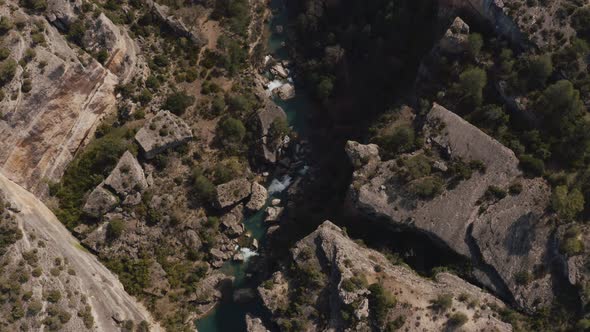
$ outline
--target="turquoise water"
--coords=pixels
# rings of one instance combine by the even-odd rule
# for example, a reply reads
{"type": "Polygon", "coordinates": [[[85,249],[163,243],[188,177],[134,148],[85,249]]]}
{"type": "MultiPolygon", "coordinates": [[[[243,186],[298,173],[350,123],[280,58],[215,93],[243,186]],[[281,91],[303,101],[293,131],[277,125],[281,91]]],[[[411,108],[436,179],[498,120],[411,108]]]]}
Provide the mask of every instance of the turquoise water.
{"type": "MultiPolygon", "coordinates": [[[[250,301],[246,303],[236,303],[230,295],[206,316],[195,323],[199,332],[233,332],[246,331],[245,314],[249,312],[255,315],[262,315],[263,311],[261,304],[250,301]]],[[[285,33],[281,34],[274,33],[276,25],[285,25],[287,21],[287,13],[282,0],[271,0],[271,7],[274,13],[273,18],[270,24],[271,35],[268,41],[268,50],[276,60],[288,60],[288,52],[282,45],[285,40],[285,33]]],[[[305,125],[304,111],[310,107],[311,102],[298,86],[296,97],[287,101],[278,100],[274,101],[286,111],[289,123],[297,133],[304,134],[305,125]]],[[[233,290],[255,286],[249,285],[248,274],[248,262],[243,263],[227,261],[221,269],[224,274],[234,276],[233,290]]],[[[246,230],[255,240],[262,241],[266,232],[266,225],[264,225],[264,209],[248,217],[244,222],[246,230]]],[[[271,196],[268,200],[281,197],[280,193],[271,196]]]]}

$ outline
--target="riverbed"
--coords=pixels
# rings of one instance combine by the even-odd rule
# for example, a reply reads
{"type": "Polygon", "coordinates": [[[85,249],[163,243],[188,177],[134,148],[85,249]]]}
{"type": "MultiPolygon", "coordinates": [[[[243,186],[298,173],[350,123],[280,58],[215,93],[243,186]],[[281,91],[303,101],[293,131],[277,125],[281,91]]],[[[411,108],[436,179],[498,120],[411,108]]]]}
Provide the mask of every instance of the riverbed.
{"type": "MultiPolygon", "coordinates": [[[[231,294],[227,294],[219,305],[208,314],[196,322],[196,326],[199,332],[237,332],[246,330],[245,315],[251,313],[256,316],[264,313],[261,303],[254,300],[235,302],[233,296],[236,290],[245,289],[251,289],[256,286],[249,280],[248,269],[251,258],[259,253],[246,251],[246,258],[244,262],[227,261],[220,270],[225,274],[234,278],[231,294]]],[[[272,0],[270,5],[273,12],[273,16],[269,27],[271,32],[267,43],[267,49],[276,61],[288,60],[288,52],[284,46],[287,41],[285,33],[277,33],[277,26],[287,26],[287,14],[285,5],[283,0],[272,0]]],[[[289,124],[294,131],[301,135],[305,133],[305,116],[304,112],[311,105],[311,101],[298,85],[295,98],[284,101],[274,97],[275,101],[286,113],[289,124]]],[[[252,238],[256,239],[263,245],[267,227],[264,223],[264,208],[258,212],[248,217],[244,222],[246,231],[250,233],[252,238]]],[[[269,190],[269,197],[267,206],[273,198],[284,199],[284,191],[290,183],[290,179],[287,175],[270,181],[266,185],[269,190]]]]}

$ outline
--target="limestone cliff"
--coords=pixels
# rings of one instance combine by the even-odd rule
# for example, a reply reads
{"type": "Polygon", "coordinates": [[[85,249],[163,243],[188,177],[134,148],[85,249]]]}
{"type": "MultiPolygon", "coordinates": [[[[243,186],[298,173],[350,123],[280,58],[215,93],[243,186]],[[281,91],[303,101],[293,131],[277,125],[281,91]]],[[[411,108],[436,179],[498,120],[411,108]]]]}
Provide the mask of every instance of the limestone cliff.
{"type": "Polygon", "coordinates": [[[512,327],[498,319],[494,311],[504,307],[502,302],[478,288],[451,274],[439,272],[433,280],[425,279],[404,266],[394,264],[380,253],[360,245],[349,238],[344,231],[327,220],[315,231],[297,243],[292,250],[291,268],[278,272],[258,289],[266,306],[273,314],[274,321],[282,328],[291,327],[307,331],[343,330],[348,331],[394,330],[413,331],[436,331],[459,328],[464,331],[511,331],[512,327]]]}
{"type": "Polygon", "coordinates": [[[456,252],[493,269],[487,277],[479,276],[482,282],[499,278],[496,283],[499,290],[506,286],[518,305],[530,310],[552,302],[554,277],[549,271],[555,257],[551,226],[548,222],[551,216],[546,211],[549,201],[549,188],[543,179],[524,179],[518,167],[518,161],[513,152],[455,114],[435,104],[427,116],[424,129],[425,145],[423,150],[392,160],[382,161],[375,145],[363,146],[353,142],[348,143],[347,150],[356,168],[350,190],[350,198],[360,210],[374,217],[383,217],[395,223],[407,226],[426,233],[456,252]],[[432,182],[442,181],[440,191],[426,198],[416,194],[414,188],[422,188],[430,183],[427,179],[441,179],[432,182]],[[458,168],[457,162],[479,165],[479,170],[459,179],[451,173],[458,168]],[[418,160],[429,172],[410,178],[410,182],[401,174],[414,172],[418,160]],[[522,188],[519,192],[506,193],[513,187],[522,188]]]}

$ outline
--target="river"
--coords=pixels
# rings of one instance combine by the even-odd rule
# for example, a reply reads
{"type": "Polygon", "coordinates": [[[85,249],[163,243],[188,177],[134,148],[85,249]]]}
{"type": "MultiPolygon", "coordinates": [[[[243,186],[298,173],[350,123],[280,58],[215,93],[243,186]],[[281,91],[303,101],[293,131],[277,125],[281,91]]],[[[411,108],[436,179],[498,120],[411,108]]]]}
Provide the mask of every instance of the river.
{"type": "MultiPolygon", "coordinates": [[[[232,294],[227,294],[219,305],[207,315],[196,322],[196,326],[199,332],[233,332],[246,331],[245,316],[247,312],[261,317],[264,313],[261,303],[255,301],[235,302],[232,294]]],[[[286,6],[283,0],[272,0],[270,5],[273,12],[273,16],[270,22],[270,33],[267,46],[268,50],[275,60],[288,60],[288,50],[283,46],[286,41],[286,33],[276,33],[278,25],[287,26],[286,6]]],[[[309,109],[311,102],[303,91],[297,86],[297,93],[295,97],[286,101],[275,98],[275,102],[285,110],[290,125],[297,134],[303,134],[305,130],[305,121],[304,110],[309,109]]],[[[227,261],[221,269],[222,273],[235,277],[232,290],[245,289],[256,287],[248,277],[249,258],[242,262],[227,261]]],[[[263,245],[266,232],[266,225],[264,225],[264,208],[258,212],[248,217],[244,222],[246,230],[263,245]]],[[[267,186],[270,195],[266,205],[274,198],[284,199],[283,191],[290,183],[290,177],[285,177],[278,179],[273,179],[267,186]]],[[[245,251],[245,256],[250,258],[258,253],[245,251]]]]}

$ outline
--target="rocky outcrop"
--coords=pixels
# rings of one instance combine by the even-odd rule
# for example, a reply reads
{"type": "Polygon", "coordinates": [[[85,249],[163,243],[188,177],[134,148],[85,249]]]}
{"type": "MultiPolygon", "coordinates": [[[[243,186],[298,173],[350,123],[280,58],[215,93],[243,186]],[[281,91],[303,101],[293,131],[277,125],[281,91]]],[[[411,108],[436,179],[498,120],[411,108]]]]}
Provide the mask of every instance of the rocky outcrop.
{"type": "Polygon", "coordinates": [[[136,134],[135,139],[139,144],[147,159],[153,158],[159,153],[182,144],[193,138],[191,128],[180,118],[168,111],[163,110],[147,122],[136,134]]]}
{"type": "Polygon", "coordinates": [[[252,193],[250,199],[247,204],[246,208],[252,211],[257,211],[263,208],[268,198],[268,193],[266,188],[255,181],[252,185],[252,193]]]}
{"type": "Polygon", "coordinates": [[[217,199],[216,203],[217,207],[222,208],[222,209],[237,204],[251,195],[252,186],[249,181],[245,179],[238,179],[216,186],[217,199]]]}
{"type": "Polygon", "coordinates": [[[116,166],[103,183],[112,189],[120,196],[125,197],[137,192],[143,192],[148,186],[142,167],[134,156],[127,150],[119,160],[116,166]]]}
{"type": "Polygon", "coordinates": [[[192,42],[198,47],[204,46],[207,42],[206,36],[198,31],[188,27],[182,20],[176,17],[170,13],[170,8],[167,6],[159,4],[151,0],[146,1],[146,5],[151,8],[156,17],[169,27],[173,31],[180,36],[188,39],[192,42]]]}
{"type": "Polygon", "coordinates": [[[362,246],[347,237],[342,230],[327,220],[315,231],[297,243],[292,250],[292,265],[287,271],[276,274],[259,288],[263,302],[273,314],[273,320],[280,325],[289,322],[300,324],[308,331],[338,330],[343,331],[370,331],[373,323],[379,331],[394,327],[403,331],[441,331],[453,328],[453,321],[447,317],[452,313],[461,313],[466,319],[461,327],[461,331],[512,331],[511,326],[499,320],[491,307],[501,308],[505,305],[493,296],[451,274],[439,272],[433,280],[423,278],[404,266],[392,264],[380,253],[362,246]],[[374,291],[384,293],[389,304],[378,308],[374,301],[374,291]],[[444,307],[436,306],[440,298],[447,298],[447,303],[444,307]],[[298,315],[288,316],[288,308],[297,308],[298,315]],[[291,301],[283,300],[294,292],[301,293],[291,301]],[[321,310],[322,315],[317,315],[317,310],[321,310]],[[376,311],[380,310],[378,320],[376,311]]]}
{"type": "Polygon", "coordinates": [[[68,31],[70,25],[78,19],[78,15],[81,11],[83,1],[79,0],[65,1],[67,0],[47,0],[47,8],[45,11],[45,15],[48,21],[57,27],[62,31],[68,31]]]}
{"type": "MultiPolygon", "coordinates": [[[[553,298],[551,264],[555,258],[552,254],[554,245],[551,240],[551,229],[547,221],[546,207],[549,203],[549,188],[543,179],[524,179],[518,167],[518,160],[512,151],[453,113],[435,104],[427,117],[424,133],[426,140],[426,149],[440,157],[440,164],[444,165],[444,160],[481,163],[485,171],[474,172],[469,178],[444,188],[440,194],[430,199],[422,199],[408,194],[400,182],[400,168],[397,160],[383,161],[374,154],[376,146],[364,146],[353,143],[347,144],[347,151],[356,168],[350,190],[350,198],[358,209],[371,216],[384,217],[395,223],[414,228],[431,236],[456,252],[493,269],[481,282],[488,278],[495,280],[499,288],[507,287],[511,295],[521,307],[531,310],[550,303],[553,298]],[[507,195],[508,187],[517,181],[524,188],[520,194],[507,195]],[[500,197],[490,197],[492,189],[500,193],[500,197]],[[361,155],[369,156],[363,159],[361,155]]],[[[433,168],[437,162],[428,161],[433,168]]],[[[444,177],[449,171],[440,171],[444,177]]]]}
{"type": "Polygon", "coordinates": [[[236,206],[228,213],[223,215],[220,220],[222,228],[227,235],[231,238],[239,237],[245,230],[244,226],[242,222],[243,218],[243,209],[244,209],[242,204],[236,206]]]}
{"type": "Polygon", "coordinates": [[[102,183],[94,189],[88,197],[83,209],[85,213],[95,218],[98,218],[107,213],[111,211],[119,202],[116,196],[114,195],[108,190],[104,188],[104,183],[102,183]]]}

